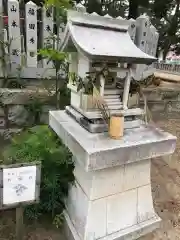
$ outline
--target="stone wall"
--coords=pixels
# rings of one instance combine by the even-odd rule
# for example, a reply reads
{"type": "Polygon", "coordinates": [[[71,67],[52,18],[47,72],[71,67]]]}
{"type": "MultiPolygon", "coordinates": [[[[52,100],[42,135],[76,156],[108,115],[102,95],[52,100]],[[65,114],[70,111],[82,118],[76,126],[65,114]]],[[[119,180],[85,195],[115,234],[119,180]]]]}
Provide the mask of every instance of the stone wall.
{"type": "MultiPolygon", "coordinates": [[[[13,133],[19,132],[25,127],[31,127],[34,123],[34,112],[29,110],[33,107],[40,112],[40,121],[43,124],[48,124],[49,119],[48,114],[49,110],[55,109],[55,102],[54,91],[49,92],[49,91],[39,88],[38,89],[34,87],[33,89],[25,88],[27,89],[14,89],[0,88],[0,134],[7,138],[13,133]],[[40,105],[40,111],[38,109],[40,105]]],[[[144,89],[144,92],[147,98],[149,110],[153,113],[158,113],[162,112],[171,113],[180,113],[180,89],[176,87],[170,88],[159,87],[154,89],[148,88],[144,89]]],[[[131,99],[132,103],[128,104],[133,106],[137,101],[137,99],[134,95],[131,99]]],[[[143,102],[141,99],[140,104],[143,108],[143,102]]]]}
{"type": "Polygon", "coordinates": [[[24,127],[29,127],[33,125],[35,120],[35,113],[38,112],[40,117],[39,117],[41,124],[48,124],[48,114],[49,110],[55,109],[55,99],[53,91],[49,92],[47,90],[35,89],[15,89],[1,88],[0,91],[0,133],[5,136],[5,138],[9,137],[9,133],[18,132],[24,127]]]}
{"type": "MultiPolygon", "coordinates": [[[[160,117],[161,114],[165,114],[168,117],[176,117],[176,115],[179,119],[180,107],[180,85],[178,84],[169,84],[165,83],[164,85],[162,82],[161,86],[157,87],[151,87],[145,88],[144,87],[143,92],[147,100],[147,104],[152,116],[156,115],[160,117]]],[[[131,98],[130,96],[129,99],[128,107],[137,107],[138,103],[140,108],[144,108],[144,103],[143,98],[139,99],[138,95],[134,94],[131,98]]]]}
{"type": "MultiPolygon", "coordinates": [[[[144,93],[147,99],[148,106],[151,112],[154,113],[163,113],[172,114],[179,113],[180,111],[180,88],[177,86],[172,87],[168,86],[170,87],[161,87],[152,89],[150,88],[144,89],[144,93]]],[[[140,104],[142,108],[143,105],[143,100],[141,98],[140,104]]]]}

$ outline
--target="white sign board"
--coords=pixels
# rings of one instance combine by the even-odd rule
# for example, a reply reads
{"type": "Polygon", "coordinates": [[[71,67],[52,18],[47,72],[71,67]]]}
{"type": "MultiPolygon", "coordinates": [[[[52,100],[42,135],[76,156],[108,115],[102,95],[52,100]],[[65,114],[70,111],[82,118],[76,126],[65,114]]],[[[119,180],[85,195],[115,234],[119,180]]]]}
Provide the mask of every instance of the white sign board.
{"type": "Polygon", "coordinates": [[[37,167],[36,165],[34,166],[29,166],[10,168],[4,168],[3,171],[3,200],[2,198],[3,205],[8,205],[18,203],[31,201],[35,201],[36,199],[36,179],[37,167]]]}

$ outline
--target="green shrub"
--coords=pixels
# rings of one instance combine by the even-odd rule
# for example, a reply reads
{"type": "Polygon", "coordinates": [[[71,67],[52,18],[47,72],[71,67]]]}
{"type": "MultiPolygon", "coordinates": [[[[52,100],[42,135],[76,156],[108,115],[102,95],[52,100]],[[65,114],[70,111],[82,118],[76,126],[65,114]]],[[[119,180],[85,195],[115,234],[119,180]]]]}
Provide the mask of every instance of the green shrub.
{"type": "Polygon", "coordinates": [[[36,161],[41,161],[42,165],[41,176],[40,203],[37,205],[33,205],[26,208],[26,212],[28,217],[32,219],[37,218],[44,213],[52,215],[51,216],[53,220],[56,215],[60,215],[64,207],[64,198],[67,196],[69,183],[73,183],[74,179],[73,172],[74,165],[72,161],[72,156],[68,149],[65,147],[61,141],[51,129],[46,126],[36,126],[25,131],[19,134],[12,139],[10,144],[4,152],[4,164],[17,163],[26,163],[36,161]]]}

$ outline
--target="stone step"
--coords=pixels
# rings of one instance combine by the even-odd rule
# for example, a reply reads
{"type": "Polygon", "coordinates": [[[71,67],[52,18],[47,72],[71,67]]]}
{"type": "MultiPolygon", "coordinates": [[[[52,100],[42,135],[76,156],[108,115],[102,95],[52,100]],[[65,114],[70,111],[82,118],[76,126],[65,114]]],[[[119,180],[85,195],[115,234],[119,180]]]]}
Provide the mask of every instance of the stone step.
{"type": "Polygon", "coordinates": [[[105,102],[108,104],[121,104],[123,103],[119,100],[121,99],[105,99],[105,102]]]}
{"type": "Polygon", "coordinates": [[[108,108],[111,109],[122,109],[123,108],[123,104],[121,103],[118,103],[114,104],[107,104],[108,108]]]}
{"type": "Polygon", "coordinates": [[[120,96],[118,95],[106,95],[102,98],[107,99],[120,99],[120,96]]]}
{"type": "MultiPolygon", "coordinates": [[[[107,127],[103,124],[102,123],[98,124],[94,123],[89,123],[85,122],[88,123],[84,125],[85,128],[89,130],[89,131],[94,133],[107,131],[107,127]]],[[[66,111],[68,111],[68,113],[76,119],[76,121],[80,123],[81,125],[82,123],[82,121],[81,121],[83,117],[83,115],[79,113],[79,112],[68,106],[66,107],[66,111]]],[[[131,121],[127,121],[125,120],[124,124],[124,128],[127,129],[131,128],[140,127],[143,123],[143,121],[138,119],[136,120],[131,121]]]]}
{"type": "Polygon", "coordinates": [[[104,98],[106,102],[121,102],[121,99],[119,98],[104,98]]]}
{"type": "Polygon", "coordinates": [[[123,109],[123,105],[118,105],[120,104],[116,105],[108,105],[108,109],[111,111],[112,110],[122,110],[123,109]]]}
{"type": "Polygon", "coordinates": [[[121,92],[120,89],[105,89],[104,92],[104,96],[109,95],[120,95],[121,92]]]}
{"type": "MultiPolygon", "coordinates": [[[[110,113],[113,114],[120,114],[118,113],[125,114],[123,115],[127,117],[130,116],[139,116],[144,115],[144,110],[139,108],[133,108],[135,109],[131,109],[123,110],[124,109],[114,110],[115,109],[110,110],[110,113]]],[[[81,109],[80,108],[76,110],[78,111],[78,112],[86,117],[86,118],[91,119],[95,119],[102,118],[102,116],[99,110],[95,111],[91,111],[85,112],[81,109]]]]}

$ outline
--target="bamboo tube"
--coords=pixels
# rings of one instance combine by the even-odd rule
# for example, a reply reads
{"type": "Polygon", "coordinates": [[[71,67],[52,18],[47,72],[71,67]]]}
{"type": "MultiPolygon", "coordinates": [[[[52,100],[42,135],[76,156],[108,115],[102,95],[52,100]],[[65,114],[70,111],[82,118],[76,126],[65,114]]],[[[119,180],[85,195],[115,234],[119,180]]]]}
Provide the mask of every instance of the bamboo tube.
{"type": "Polygon", "coordinates": [[[119,138],[123,137],[124,129],[124,116],[120,115],[113,115],[110,117],[109,128],[109,136],[114,139],[121,139],[119,138]]]}

